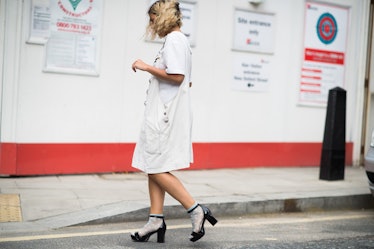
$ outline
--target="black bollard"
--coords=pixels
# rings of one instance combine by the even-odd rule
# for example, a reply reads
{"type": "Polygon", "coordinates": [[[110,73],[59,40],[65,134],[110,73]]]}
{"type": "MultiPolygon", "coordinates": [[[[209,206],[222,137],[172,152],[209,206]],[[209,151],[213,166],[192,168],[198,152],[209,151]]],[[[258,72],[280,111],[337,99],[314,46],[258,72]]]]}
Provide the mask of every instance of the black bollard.
{"type": "Polygon", "coordinates": [[[327,111],[326,116],[324,136],[320,167],[320,180],[344,180],[345,158],[345,145],[346,123],[346,91],[341,88],[337,87],[330,90],[329,91],[327,111]]]}

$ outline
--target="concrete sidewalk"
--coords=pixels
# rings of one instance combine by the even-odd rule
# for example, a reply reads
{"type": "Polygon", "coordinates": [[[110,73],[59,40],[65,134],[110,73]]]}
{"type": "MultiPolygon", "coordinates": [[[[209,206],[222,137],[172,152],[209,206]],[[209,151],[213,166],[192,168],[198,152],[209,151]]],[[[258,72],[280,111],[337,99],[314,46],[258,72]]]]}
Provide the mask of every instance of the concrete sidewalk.
{"type": "MultiPolygon", "coordinates": [[[[185,185],[198,202],[207,204],[212,211],[217,217],[225,215],[241,215],[257,213],[302,211],[338,209],[374,208],[374,198],[371,196],[365,171],[362,167],[345,167],[345,180],[333,181],[319,180],[319,167],[308,167],[296,168],[289,168],[261,168],[179,171],[175,173],[185,185]]],[[[23,222],[6,222],[0,223],[1,234],[16,232],[44,230],[81,224],[146,220],[149,204],[147,180],[146,175],[139,173],[128,174],[102,174],[25,177],[0,178],[0,194],[18,194],[20,197],[23,222]]],[[[175,200],[167,196],[166,201],[165,215],[169,218],[187,217],[186,213],[175,200]]]]}

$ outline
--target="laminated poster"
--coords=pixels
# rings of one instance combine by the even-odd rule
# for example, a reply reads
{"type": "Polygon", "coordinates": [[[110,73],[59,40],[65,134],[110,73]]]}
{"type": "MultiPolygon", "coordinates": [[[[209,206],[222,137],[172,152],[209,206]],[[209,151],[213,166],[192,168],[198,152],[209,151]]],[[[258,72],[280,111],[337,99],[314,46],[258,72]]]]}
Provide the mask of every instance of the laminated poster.
{"type": "Polygon", "coordinates": [[[102,0],[57,0],[50,2],[51,17],[50,26],[50,36],[46,45],[45,62],[44,71],[49,72],[90,75],[95,76],[99,76],[99,52],[101,29],[102,5],[102,0]]]}
{"type": "Polygon", "coordinates": [[[305,18],[304,45],[303,58],[299,91],[299,104],[315,106],[325,106],[327,102],[329,90],[338,86],[344,88],[345,60],[348,20],[349,9],[343,7],[321,3],[310,2],[306,2],[305,11],[306,13],[305,18]]]}

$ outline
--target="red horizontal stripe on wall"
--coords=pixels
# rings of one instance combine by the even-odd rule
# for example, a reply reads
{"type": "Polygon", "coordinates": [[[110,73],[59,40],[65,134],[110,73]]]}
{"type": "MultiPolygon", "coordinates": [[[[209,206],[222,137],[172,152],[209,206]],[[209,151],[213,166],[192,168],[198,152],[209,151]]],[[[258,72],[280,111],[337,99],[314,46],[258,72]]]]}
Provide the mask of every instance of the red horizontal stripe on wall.
{"type": "Polygon", "coordinates": [[[14,143],[0,143],[0,174],[10,175],[14,175],[16,174],[16,170],[17,164],[16,165],[17,153],[17,145],[14,143]]]}
{"type": "Polygon", "coordinates": [[[121,172],[133,170],[130,167],[132,155],[135,144],[109,143],[107,144],[102,143],[98,144],[17,144],[17,174],[25,175],[34,174],[69,174],[88,173],[111,172],[121,172]]]}
{"type": "MultiPolygon", "coordinates": [[[[32,144],[0,143],[0,174],[7,175],[37,175],[60,174],[102,173],[109,172],[128,172],[135,171],[131,166],[131,161],[135,144],[131,143],[108,143],[86,144],[32,144]]],[[[191,169],[241,168],[245,167],[282,167],[305,166],[319,166],[320,162],[322,143],[194,143],[194,154],[195,162],[192,164],[191,169]]],[[[346,165],[352,165],[353,143],[347,143],[346,148],[346,165]]]]}
{"type": "MultiPolygon", "coordinates": [[[[261,167],[274,166],[278,167],[301,166],[319,166],[322,149],[322,143],[198,143],[194,145],[195,154],[194,152],[195,161],[194,168],[209,168],[252,167],[261,167]]],[[[346,165],[352,165],[353,143],[346,143],[346,165]]]]}

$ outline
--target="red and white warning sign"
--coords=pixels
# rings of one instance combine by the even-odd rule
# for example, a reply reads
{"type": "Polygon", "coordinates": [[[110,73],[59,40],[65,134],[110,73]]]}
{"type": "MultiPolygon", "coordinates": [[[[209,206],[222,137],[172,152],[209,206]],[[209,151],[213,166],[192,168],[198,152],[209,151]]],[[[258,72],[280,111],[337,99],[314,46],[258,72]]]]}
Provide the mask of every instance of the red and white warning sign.
{"type": "Polygon", "coordinates": [[[304,56],[301,71],[301,76],[299,92],[299,103],[310,105],[326,105],[329,90],[337,86],[344,87],[345,58],[348,21],[348,8],[320,3],[310,2],[306,2],[305,9],[306,15],[304,37],[304,56]]]}

